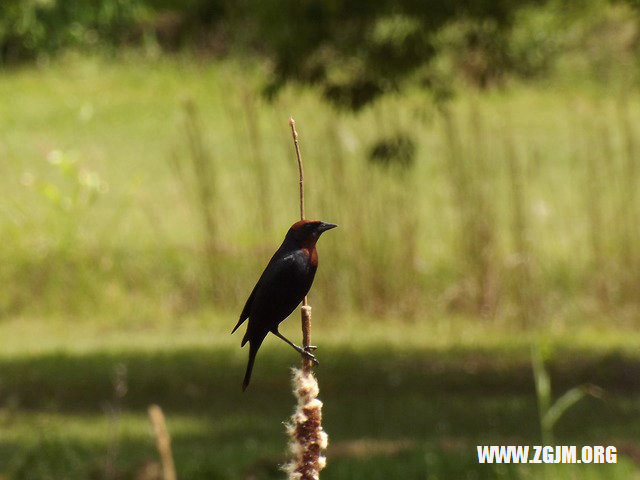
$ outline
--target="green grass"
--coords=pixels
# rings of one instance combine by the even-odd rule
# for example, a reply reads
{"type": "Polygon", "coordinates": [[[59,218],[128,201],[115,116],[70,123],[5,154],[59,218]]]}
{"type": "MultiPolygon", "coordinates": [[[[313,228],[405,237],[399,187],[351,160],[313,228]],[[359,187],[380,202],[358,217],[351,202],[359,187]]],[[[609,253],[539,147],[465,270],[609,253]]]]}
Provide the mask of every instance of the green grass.
{"type": "MultiPolygon", "coordinates": [[[[111,325],[106,320],[48,319],[23,318],[1,324],[3,347],[0,363],[0,465],[9,478],[83,478],[91,474],[101,478],[111,442],[116,441],[115,465],[125,478],[134,478],[135,470],[157,457],[146,416],[146,406],[158,402],[164,409],[172,436],[177,468],[183,478],[242,478],[252,472],[259,478],[281,478],[277,466],[283,463],[286,440],[282,424],[294,406],[289,388],[288,367],[297,362],[295,353],[275,338],[268,339],[260,353],[250,389],[244,395],[239,389],[247,352],[238,348],[239,337],[228,334],[235,315],[214,313],[172,323],[111,325]],[[117,366],[126,365],[127,393],[119,403],[123,413],[115,426],[109,422],[108,405],[114,405],[113,380],[117,366]]],[[[328,468],[322,478],[424,478],[425,473],[436,478],[538,478],[545,475],[542,466],[508,467],[477,465],[475,444],[539,444],[540,438],[528,345],[537,338],[533,333],[515,337],[500,327],[482,326],[468,319],[454,318],[433,322],[368,322],[360,316],[326,321],[316,308],[314,336],[320,346],[318,373],[324,405],[324,423],[331,439],[328,468]]],[[[637,378],[640,367],[636,336],[610,330],[606,334],[585,328],[573,332],[545,335],[551,354],[548,363],[556,395],[577,384],[592,383],[604,388],[604,397],[583,399],[562,418],[556,429],[557,444],[612,444],[621,449],[619,464],[612,466],[552,466],[553,478],[633,478],[638,472],[632,461],[640,423],[637,378]]],[[[284,325],[286,334],[296,338],[297,322],[290,319],[284,325]]]]}

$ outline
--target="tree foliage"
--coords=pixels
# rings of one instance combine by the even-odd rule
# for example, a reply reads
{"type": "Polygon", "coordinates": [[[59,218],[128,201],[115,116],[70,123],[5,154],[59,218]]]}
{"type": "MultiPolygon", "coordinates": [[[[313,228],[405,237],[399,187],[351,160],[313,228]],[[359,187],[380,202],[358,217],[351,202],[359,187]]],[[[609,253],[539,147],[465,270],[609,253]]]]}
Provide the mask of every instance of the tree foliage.
{"type": "MultiPolygon", "coordinates": [[[[325,97],[335,104],[357,110],[370,102],[383,93],[398,90],[407,78],[421,71],[437,52],[436,33],[454,20],[468,19],[481,27],[475,31],[470,30],[467,40],[471,45],[500,40],[501,33],[509,27],[517,11],[527,5],[541,4],[544,0],[528,0],[517,2],[507,0],[489,1],[404,0],[400,1],[381,0],[370,2],[328,1],[321,2],[292,0],[266,0],[255,4],[263,33],[274,59],[274,78],[269,91],[275,91],[289,80],[320,86],[325,97]]],[[[422,79],[429,84],[433,80],[425,74],[422,79]]]]}
{"type": "Polygon", "coordinates": [[[117,46],[154,41],[162,48],[196,48],[216,54],[236,49],[269,58],[273,75],[264,92],[273,96],[287,81],[317,86],[327,100],[341,107],[357,111],[384,93],[400,90],[408,81],[418,81],[442,98],[451,93],[452,80],[434,66],[434,60],[444,52],[455,73],[482,88],[492,85],[508,74],[531,77],[545,72],[562,45],[557,39],[565,35],[567,19],[577,19],[580,11],[602,11],[603,7],[612,3],[627,4],[627,11],[638,11],[638,0],[580,0],[568,3],[557,0],[375,0],[365,2],[335,0],[5,0],[0,3],[0,62],[4,64],[49,55],[67,47],[117,46]]]}

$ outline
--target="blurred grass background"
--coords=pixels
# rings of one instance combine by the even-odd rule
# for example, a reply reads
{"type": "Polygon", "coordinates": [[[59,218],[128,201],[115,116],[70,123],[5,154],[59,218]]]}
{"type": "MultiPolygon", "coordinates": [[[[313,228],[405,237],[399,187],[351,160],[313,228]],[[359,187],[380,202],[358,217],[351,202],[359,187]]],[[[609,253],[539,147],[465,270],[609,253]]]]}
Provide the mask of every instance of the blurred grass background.
{"type": "Polygon", "coordinates": [[[305,136],[304,152],[308,165],[310,216],[332,219],[343,226],[341,236],[323,241],[322,254],[329,260],[319,273],[313,303],[339,312],[360,311],[369,315],[427,319],[451,313],[479,314],[481,318],[563,325],[586,318],[595,322],[615,316],[617,325],[632,324],[637,317],[638,210],[637,129],[639,114],[637,95],[620,98],[593,87],[580,89],[515,87],[505,91],[463,96],[443,107],[433,106],[420,90],[385,99],[356,117],[331,110],[310,92],[286,90],[275,103],[265,103],[242,78],[257,82],[258,69],[248,72],[232,61],[203,65],[183,56],[169,60],[70,58],[48,67],[13,70],[2,75],[3,185],[4,200],[2,311],[8,314],[84,313],[107,310],[117,318],[173,316],[208,308],[233,309],[245,300],[246,290],[296,215],[296,171],[291,166],[291,147],[286,128],[287,113],[295,109],[305,136]]]}
{"type": "MultiPolygon", "coordinates": [[[[198,2],[172,10],[158,3],[115,1],[69,7],[57,2],[9,2],[0,7],[3,67],[0,71],[0,282],[0,478],[160,478],[145,407],[158,402],[167,413],[180,478],[279,478],[286,440],[281,423],[291,410],[287,368],[298,359],[276,342],[267,341],[257,364],[254,384],[245,396],[239,386],[247,355],[229,333],[252,285],[297,214],[297,174],[287,119],[295,116],[300,134],[307,181],[307,215],[341,225],[318,245],[321,265],[311,294],[326,426],[332,444],[326,478],[638,478],[640,270],[640,99],[637,89],[640,25],[634,3],[585,2],[579,12],[551,2],[518,10],[510,30],[500,30],[498,23],[457,18],[434,33],[436,51],[425,77],[392,90],[352,112],[336,105],[334,71],[324,85],[285,84],[270,101],[261,94],[275,68],[244,35],[207,24],[226,10],[203,12],[198,2]],[[571,387],[593,383],[605,391],[599,398],[588,396],[571,408],[555,427],[557,444],[616,444],[621,452],[617,466],[478,466],[475,444],[537,444],[541,436],[529,350],[540,344],[552,382],[554,399],[571,387]],[[178,37],[166,40],[168,21],[178,37]]],[[[284,334],[298,337],[296,319],[284,322],[284,334]]],[[[394,17],[376,31],[406,24],[394,17]]]]}

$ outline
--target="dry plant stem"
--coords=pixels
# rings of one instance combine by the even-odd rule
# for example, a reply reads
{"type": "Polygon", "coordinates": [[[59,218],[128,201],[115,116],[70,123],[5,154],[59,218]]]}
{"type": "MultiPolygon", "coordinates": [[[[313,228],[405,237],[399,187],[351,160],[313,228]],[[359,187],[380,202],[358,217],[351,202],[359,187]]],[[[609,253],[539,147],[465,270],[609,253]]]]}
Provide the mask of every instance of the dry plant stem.
{"type": "Polygon", "coordinates": [[[177,478],[172,454],[170,437],[167,430],[164,416],[161,408],[156,405],[151,405],[148,410],[148,412],[156,440],[156,443],[161,459],[163,475],[163,480],[175,480],[177,478]]]}
{"type": "MultiPolygon", "coordinates": [[[[304,193],[304,180],[303,165],[300,150],[298,136],[295,126],[295,121],[291,116],[289,121],[295,148],[299,174],[299,194],[300,216],[301,220],[305,220],[304,193]]],[[[301,317],[303,340],[303,346],[306,350],[311,344],[311,308],[308,304],[306,295],[302,301],[301,313],[301,317]]],[[[310,359],[303,357],[303,369],[307,372],[311,371],[313,364],[310,359]]]]}
{"type": "MultiPolygon", "coordinates": [[[[291,440],[290,449],[293,459],[285,467],[290,480],[318,480],[320,471],[326,466],[326,460],[322,453],[327,446],[328,437],[322,428],[322,402],[317,398],[319,391],[317,381],[312,373],[313,365],[312,361],[303,356],[302,363],[302,369],[294,369],[294,393],[297,399],[297,407],[287,428],[291,440]]],[[[289,121],[295,147],[299,171],[300,207],[300,214],[301,220],[305,220],[304,199],[304,182],[303,167],[294,119],[290,117],[289,121]]],[[[311,309],[305,297],[302,304],[301,311],[303,342],[304,349],[308,349],[311,343],[311,309]]]]}
{"type": "MultiPolygon", "coordinates": [[[[308,348],[311,343],[311,313],[312,307],[308,305],[305,296],[301,310],[302,329],[303,339],[303,344],[304,348],[308,348]]],[[[313,363],[308,357],[303,357],[303,369],[306,373],[310,373],[313,367],[313,363]]]]}
{"type": "Polygon", "coordinates": [[[302,221],[305,219],[304,198],[304,180],[303,167],[299,145],[298,136],[297,132],[295,128],[295,120],[290,116],[289,122],[291,129],[296,152],[299,174],[300,215],[302,221]]]}

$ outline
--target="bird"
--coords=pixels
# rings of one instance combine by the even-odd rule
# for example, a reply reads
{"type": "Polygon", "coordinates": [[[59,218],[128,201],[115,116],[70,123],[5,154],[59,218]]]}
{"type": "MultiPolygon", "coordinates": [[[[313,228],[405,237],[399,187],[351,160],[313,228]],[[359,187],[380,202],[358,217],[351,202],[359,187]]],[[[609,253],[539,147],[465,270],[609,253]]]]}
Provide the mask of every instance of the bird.
{"type": "Polygon", "coordinates": [[[249,357],[242,388],[244,392],[249,384],[257,352],[268,333],[273,334],[287,343],[302,355],[317,363],[314,355],[307,350],[296,345],[282,335],[278,330],[280,323],[288,317],[302,301],[311,288],[318,265],[318,257],[316,243],[322,233],[336,227],[336,224],[315,220],[300,220],[291,226],[280,246],[271,258],[248,298],[232,334],[248,319],[248,325],[240,347],[249,342],[249,357]]]}

